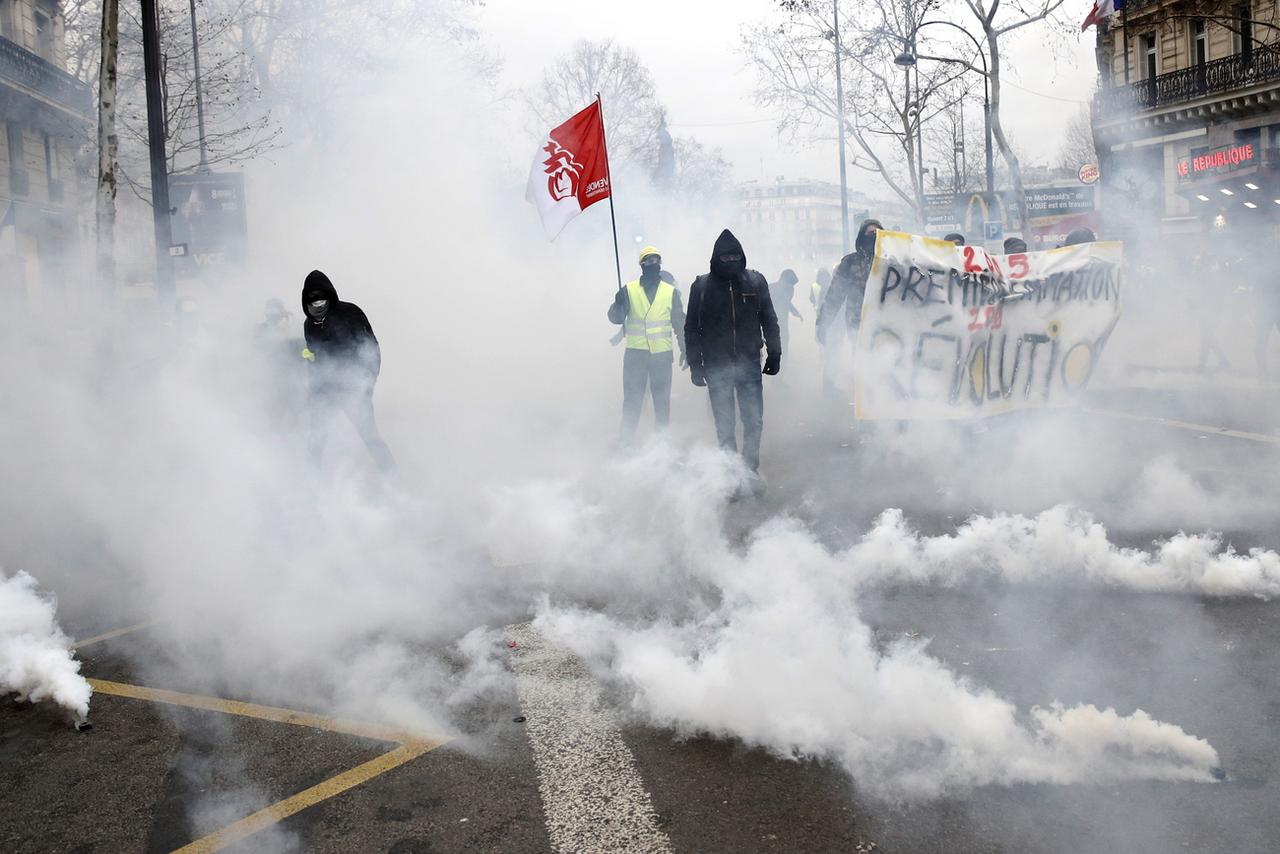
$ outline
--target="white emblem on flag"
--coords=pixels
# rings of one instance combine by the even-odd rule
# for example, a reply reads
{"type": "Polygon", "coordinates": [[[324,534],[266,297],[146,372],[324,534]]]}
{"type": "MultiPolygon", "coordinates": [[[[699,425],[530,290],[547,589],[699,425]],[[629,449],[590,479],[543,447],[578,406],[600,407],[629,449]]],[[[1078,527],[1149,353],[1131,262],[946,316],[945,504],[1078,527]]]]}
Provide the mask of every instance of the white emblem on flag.
{"type": "Polygon", "coordinates": [[[547,176],[548,193],[556,202],[577,195],[581,172],[583,166],[574,159],[573,153],[562,147],[555,140],[550,140],[543,150],[549,155],[543,164],[547,176]]]}

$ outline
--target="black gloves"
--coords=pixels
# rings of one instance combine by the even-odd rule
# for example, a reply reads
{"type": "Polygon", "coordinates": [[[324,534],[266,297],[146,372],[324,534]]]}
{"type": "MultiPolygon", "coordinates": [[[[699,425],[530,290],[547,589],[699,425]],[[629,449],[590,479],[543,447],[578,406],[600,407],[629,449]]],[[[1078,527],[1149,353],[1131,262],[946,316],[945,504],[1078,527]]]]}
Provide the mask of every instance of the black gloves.
{"type": "Polygon", "coordinates": [[[691,380],[694,386],[701,387],[705,387],[707,383],[705,375],[701,367],[690,366],[690,370],[691,380]]]}
{"type": "Polygon", "coordinates": [[[762,373],[766,375],[777,375],[780,371],[781,354],[769,354],[765,361],[762,373]]]}

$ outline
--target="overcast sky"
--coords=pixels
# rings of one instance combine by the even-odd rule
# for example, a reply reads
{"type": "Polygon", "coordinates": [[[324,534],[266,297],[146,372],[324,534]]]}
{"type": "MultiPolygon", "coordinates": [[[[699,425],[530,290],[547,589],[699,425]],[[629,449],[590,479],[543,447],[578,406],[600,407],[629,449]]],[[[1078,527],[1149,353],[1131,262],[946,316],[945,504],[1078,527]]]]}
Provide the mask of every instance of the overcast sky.
{"type": "MultiPolygon", "coordinates": [[[[737,180],[779,176],[838,180],[838,162],[833,141],[783,143],[778,139],[772,114],[754,105],[755,74],[745,67],[739,48],[741,27],[775,14],[772,0],[645,0],[633,4],[600,0],[488,0],[479,15],[484,41],[503,55],[507,85],[522,88],[535,85],[542,68],[580,39],[612,39],[636,49],[654,77],[658,96],[667,108],[674,135],[694,135],[710,147],[720,147],[733,165],[737,180]]],[[[1092,56],[1094,32],[1090,30],[1082,38],[1071,40],[1059,59],[1047,60],[1043,40],[1032,34],[1002,51],[1006,56],[1004,119],[1006,129],[1033,164],[1054,161],[1062,126],[1090,95],[1096,74],[1092,56]]],[[[885,190],[854,169],[850,184],[879,196],[885,190]]],[[[1071,0],[1080,20],[1088,14],[1088,0],[1071,0]]],[[[981,139],[970,142],[974,151],[981,151],[981,139]]]]}

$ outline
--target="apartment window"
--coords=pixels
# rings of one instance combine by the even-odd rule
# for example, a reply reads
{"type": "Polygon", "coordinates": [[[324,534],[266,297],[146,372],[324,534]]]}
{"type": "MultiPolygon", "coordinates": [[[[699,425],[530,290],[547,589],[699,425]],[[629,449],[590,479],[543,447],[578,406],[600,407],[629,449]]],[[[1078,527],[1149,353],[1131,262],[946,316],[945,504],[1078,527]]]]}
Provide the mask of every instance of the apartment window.
{"type": "Polygon", "coordinates": [[[21,126],[13,122],[7,122],[5,126],[9,160],[9,178],[11,191],[14,196],[26,196],[29,192],[29,185],[28,174],[25,168],[25,159],[23,139],[23,132],[21,126]]]}
{"type": "Polygon", "coordinates": [[[52,202],[61,202],[63,198],[63,188],[56,139],[49,134],[44,134],[43,138],[48,196],[52,202]]]}
{"type": "Polygon", "coordinates": [[[1204,66],[1208,60],[1208,40],[1206,23],[1202,18],[1189,22],[1191,52],[1190,61],[1193,66],[1204,66]]]}
{"type": "Polygon", "coordinates": [[[1246,64],[1251,63],[1254,46],[1253,24],[1251,7],[1247,5],[1240,5],[1233,8],[1233,30],[1235,30],[1235,42],[1236,50],[1246,64]]]}
{"type": "Polygon", "coordinates": [[[1154,33],[1141,36],[1141,45],[1143,53],[1143,66],[1145,79],[1154,79],[1157,75],[1158,66],[1157,63],[1157,37],[1154,33]]]}
{"type": "Polygon", "coordinates": [[[14,18],[15,8],[15,0],[0,0],[0,35],[15,41],[15,22],[14,18]]]}
{"type": "Polygon", "coordinates": [[[34,9],[33,14],[36,43],[36,52],[41,56],[47,59],[51,59],[53,55],[54,42],[53,37],[53,23],[51,15],[43,9],[34,9]]]}

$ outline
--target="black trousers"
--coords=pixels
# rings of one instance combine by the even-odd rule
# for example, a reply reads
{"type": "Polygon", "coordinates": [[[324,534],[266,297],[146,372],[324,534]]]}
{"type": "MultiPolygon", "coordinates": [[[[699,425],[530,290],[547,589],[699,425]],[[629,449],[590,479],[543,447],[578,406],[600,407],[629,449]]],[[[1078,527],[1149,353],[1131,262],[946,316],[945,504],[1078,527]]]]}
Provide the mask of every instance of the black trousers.
{"type": "Polygon", "coordinates": [[[651,391],[656,428],[662,430],[668,426],[670,418],[670,397],[673,369],[673,352],[652,353],[646,350],[628,348],[625,352],[623,370],[623,406],[621,432],[623,439],[631,439],[636,432],[643,406],[647,387],[651,391]]]}
{"type": "Polygon", "coordinates": [[[378,468],[384,472],[395,470],[395,461],[388,447],[378,432],[372,401],[374,388],[372,384],[333,384],[313,388],[310,395],[311,425],[309,440],[309,450],[314,461],[318,463],[321,459],[331,423],[339,411],[345,413],[364,443],[378,468]]]}
{"type": "Polygon", "coordinates": [[[742,456],[747,465],[754,471],[759,469],[760,446],[763,426],[763,388],[761,370],[758,360],[745,360],[706,369],[707,385],[719,447],[732,451],[737,451],[737,418],[735,414],[735,403],[742,422],[742,456]]]}

